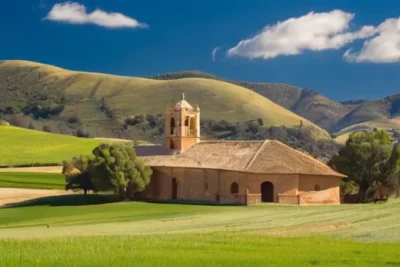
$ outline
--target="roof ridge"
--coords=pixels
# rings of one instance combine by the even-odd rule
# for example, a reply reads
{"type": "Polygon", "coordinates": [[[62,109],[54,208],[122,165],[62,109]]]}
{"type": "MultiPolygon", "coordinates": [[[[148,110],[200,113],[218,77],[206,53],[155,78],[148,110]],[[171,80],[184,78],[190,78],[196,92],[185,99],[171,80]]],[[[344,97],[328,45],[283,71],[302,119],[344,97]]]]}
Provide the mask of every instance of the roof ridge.
{"type": "Polygon", "coordinates": [[[257,157],[259,155],[266,144],[269,143],[270,140],[266,139],[253,156],[249,162],[244,169],[245,171],[249,171],[248,170],[257,157]]]}
{"type": "Polygon", "coordinates": [[[211,143],[263,143],[266,141],[264,140],[203,140],[198,143],[194,144],[196,145],[198,144],[211,143]]]}

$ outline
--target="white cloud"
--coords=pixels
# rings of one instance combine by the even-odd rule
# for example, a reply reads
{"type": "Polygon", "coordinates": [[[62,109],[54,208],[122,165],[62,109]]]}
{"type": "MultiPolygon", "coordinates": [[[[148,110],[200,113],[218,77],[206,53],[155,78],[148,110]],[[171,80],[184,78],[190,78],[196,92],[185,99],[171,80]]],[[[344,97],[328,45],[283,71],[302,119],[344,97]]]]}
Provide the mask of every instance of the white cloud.
{"type": "Polygon", "coordinates": [[[354,14],[349,13],[339,10],[334,10],[329,12],[317,13],[311,12],[303,16],[296,18],[291,18],[273,25],[268,25],[252,38],[240,41],[236,46],[228,50],[227,56],[240,56],[250,58],[261,58],[265,59],[274,58],[281,55],[296,55],[300,54],[305,50],[319,51],[330,49],[338,49],[351,42],[357,39],[363,39],[371,36],[376,33],[376,28],[369,26],[363,26],[360,30],[353,32],[349,31],[349,23],[354,18],[354,14]]]}
{"type": "Polygon", "coordinates": [[[45,19],[48,20],[61,22],[75,24],[93,24],[109,28],[119,28],[128,27],[132,28],[143,27],[147,27],[147,24],[141,23],[134,19],[126,16],[120,13],[109,13],[99,9],[97,9],[90,13],[87,12],[85,6],[81,4],[74,2],[66,2],[53,5],[51,10],[48,14],[45,19]]]}
{"type": "Polygon", "coordinates": [[[216,59],[216,54],[218,51],[219,49],[220,51],[220,47],[215,47],[212,51],[212,59],[215,63],[216,59]]]}
{"type": "Polygon", "coordinates": [[[352,53],[352,49],[347,50],[343,55],[346,60],[353,62],[366,62],[383,63],[387,63],[400,62],[400,18],[395,19],[391,18],[386,20],[377,27],[378,35],[369,40],[365,41],[360,51],[352,53]]]}

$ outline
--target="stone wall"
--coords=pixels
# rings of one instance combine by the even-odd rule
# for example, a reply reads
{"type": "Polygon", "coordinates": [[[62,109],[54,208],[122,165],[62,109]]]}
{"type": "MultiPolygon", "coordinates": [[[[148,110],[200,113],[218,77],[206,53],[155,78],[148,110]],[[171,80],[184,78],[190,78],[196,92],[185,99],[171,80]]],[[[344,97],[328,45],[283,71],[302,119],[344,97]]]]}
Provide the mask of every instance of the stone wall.
{"type": "Polygon", "coordinates": [[[247,199],[246,201],[247,205],[252,205],[257,204],[262,202],[261,198],[261,194],[247,194],[247,199]]]}
{"type": "Polygon", "coordinates": [[[264,182],[271,182],[273,185],[274,202],[278,202],[278,194],[293,195],[297,195],[298,191],[298,174],[262,174],[246,173],[246,183],[248,190],[249,194],[261,194],[261,184],[264,182]]]}
{"type": "Polygon", "coordinates": [[[278,203],[283,204],[293,204],[298,205],[299,203],[299,195],[292,195],[278,194],[278,203]]]}
{"type": "Polygon", "coordinates": [[[226,204],[230,203],[235,204],[255,204],[262,202],[261,185],[264,181],[273,183],[273,202],[285,204],[303,204],[307,203],[312,204],[340,203],[339,188],[341,178],[325,176],[317,176],[290,174],[258,174],[230,171],[195,168],[153,167],[154,172],[150,184],[143,194],[141,194],[143,198],[151,199],[168,200],[172,198],[172,180],[175,178],[177,182],[177,199],[193,201],[218,202],[226,204]],[[239,190],[237,194],[231,194],[231,187],[232,183],[237,183],[239,190]],[[319,185],[320,191],[315,192],[315,185],[319,185]]]}
{"type": "Polygon", "coordinates": [[[341,179],[337,177],[327,176],[304,175],[300,175],[299,180],[299,193],[300,197],[299,200],[299,204],[340,204],[340,183],[341,179]],[[316,191],[317,188],[320,191],[316,191]]]}

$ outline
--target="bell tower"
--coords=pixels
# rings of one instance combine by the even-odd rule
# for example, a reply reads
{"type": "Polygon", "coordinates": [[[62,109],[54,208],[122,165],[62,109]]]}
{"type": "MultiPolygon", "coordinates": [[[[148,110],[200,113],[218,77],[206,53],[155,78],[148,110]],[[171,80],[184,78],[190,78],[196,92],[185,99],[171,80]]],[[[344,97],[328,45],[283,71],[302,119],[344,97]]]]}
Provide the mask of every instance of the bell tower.
{"type": "Polygon", "coordinates": [[[173,107],[169,107],[166,113],[165,120],[165,147],[169,149],[176,150],[181,152],[185,150],[195,144],[200,142],[200,107],[193,108],[185,99],[184,93],[182,93],[182,99],[173,107]]]}

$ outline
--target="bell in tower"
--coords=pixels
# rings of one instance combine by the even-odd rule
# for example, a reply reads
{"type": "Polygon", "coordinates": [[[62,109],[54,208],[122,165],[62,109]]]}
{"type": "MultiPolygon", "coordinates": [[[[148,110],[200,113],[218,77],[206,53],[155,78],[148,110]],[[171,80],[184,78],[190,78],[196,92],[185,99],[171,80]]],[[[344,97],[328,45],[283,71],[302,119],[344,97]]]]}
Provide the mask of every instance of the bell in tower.
{"type": "Polygon", "coordinates": [[[182,99],[173,107],[168,108],[165,118],[165,147],[169,149],[176,150],[181,152],[185,150],[195,144],[200,142],[200,111],[199,107],[193,108],[185,99],[184,93],[182,93],[182,99]]]}

